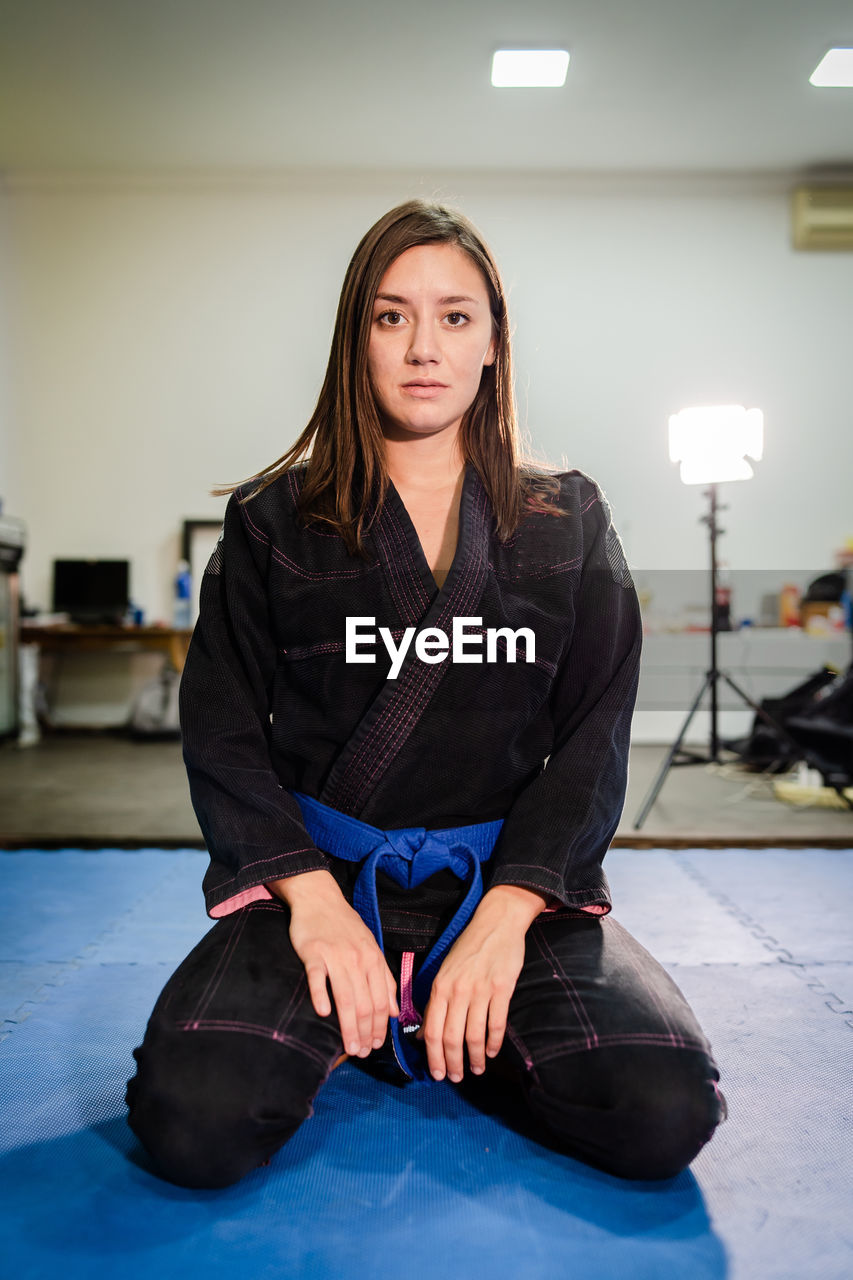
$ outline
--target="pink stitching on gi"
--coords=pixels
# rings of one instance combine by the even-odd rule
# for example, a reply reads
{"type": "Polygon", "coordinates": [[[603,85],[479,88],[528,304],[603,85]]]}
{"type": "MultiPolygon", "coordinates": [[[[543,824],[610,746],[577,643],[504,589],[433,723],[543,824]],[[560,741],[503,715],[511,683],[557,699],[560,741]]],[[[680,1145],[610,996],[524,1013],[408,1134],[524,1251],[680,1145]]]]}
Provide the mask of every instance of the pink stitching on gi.
{"type": "Polygon", "coordinates": [[[427,681],[434,685],[443,673],[432,665],[422,674],[411,668],[385,709],[346,768],[339,784],[339,793],[344,803],[356,804],[359,796],[383,767],[388,756],[396,750],[398,742],[405,741],[420,717],[422,701],[415,703],[415,698],[419,698],[427,681]],[[385,740],[386,748],[383,754],[374,758],[372,768],[362,769],[362,762],[375,748],[375,739],[384,737],[385,726],[389,718],[399,713],[399,701],[406,696],[410,699],[406,715],[401,716],[394,727],[395,731],[385,740]]]}
{"type": "MultiPolygon", "coordinates": [[[[352,804],[383,768],[389,755],[394,754],[413,730],[420,718],[425,702],[423,694],[431,694],[430,685],[434,686],[444,673],[440,666],[424,664],[420,673],[416,668],[409,668],[408,683],[398,692],[398,698],[392,698],[345,771],[339,789],[352,804]],[[360,784],[353,775],[360,769],[362,759],[370,752],[373,745],[371,739],[383,739],[386,721],[395,714],[395,704],[403,691],[409,698],[408,715],[400,717],[395,730],[385,740],[385,752],[374,758],[373,768],[368,768],[360,784]]],[[[481,557],[472,554],[463,571],[464,577],[457,585],[455,595],[446,600],[438,621],[443,621],[455,611],[456,607],[465,607],[481,579],[478,571],[482,568],[481,557]]],[[[480,492],[479,509],[472,513],[472,522],[485,511],[485,492],[480,492]]]]}
{"type": "Polygon", "coordinates": [[[555,885],[561,890],[564,888],[563,879],[558,873],[552,871],[548,868],[544,868],[540,867],[535,864],[523,864],[514,863],[510,864],[504,864],[504,869],[528,869],[535,870],[544,875],[552,875],[555,885]]]}
{"type": "Polygon", "coordinates": [[[233,1020],[206,1019],[206,1020],[178,1022],[176,1027],[185,1032],[201,1030],[218,1030],[254,1034],[298,1049],[324,1066],[327,1066],[327,1059],[312,1046],[297,1038],[277,1031],[265,1026],[233,1020]]]}
{"type": "Polygon", "coordinates": [[[404,621],[418,620],[428,606],[429,602],[416,568],[410,546],[403,530],[390,504],[386,503],[376,528],[376,538],[391,579],[391,585],[397,607],[404,621]],[[408,561],[411,572],[407,575],[401,574],[397,561],[404,556],[408,561]],[[420,600],[416,598],[415,587],[419,588],[420,600]]]}
{"type": "MultiPolygon", "coordinates": [[[[639,976],[645,988],[650,995],[652,1004],[656,1007],[664,1025],[667,1029],[673,1047],[683,1047],[683,1037],[675,1032],[666,1011],[666,1008],[655,989],[639,969],[639,976]]],[[[614,929],[614,925],[618,926],[618,921],[612,920],[610,924],[611,932],[617,945],[621,947],[622,952],[627,955],[628,950],[621,926],[614,929]]]]}
{"type": "Polygon", "coordinates": [[[377,722],[348,766],[344,776],[350,775],[348,786],[348,794],[353,797],[353,803],[357,802],[359,795],[385,767],[386,759],[395,753],[417,725],[425,703],[425,697],[445,672],[432,665],[422,674],[410,667],[406,684],[396,691],[399,697],[408,695],[409,701],[406,714],[401,716],[385,741],[385,751],[381,754],[374,756],[372,766],[365,769],[358,769],[363,759],[370,756],[377,736],[382,740],[387,721],[400,709],[394,706],[398,699],[392,698],[377,722]],[[355,776],[360,771],[362,775],[361,779],[355,776]]]}
{"type": "Polygon", "coordinates": [[[506,1029],[506,1033],[511,1042],[523,1060],[525,1068],[532,1076],[537,1086],[541,1084],[534,1062],[532,1055],[520,1037],[511,1026],[507,1019],[506,1029]]]}
{"type": "MultiPolygon", "coordinates": [[[[301,492],[301,487],[296,484],[296,472],[295,467],[289,467],[285,474],[290,491],[290,495],[295,504],[301,492]]],[[[304,531],[311,534],[340,541],[340,534],[315,527],[314,523],[310,523],[304,527],[304,531]]]]}
{"type": "Polygon", "coordinates": [[[308,846],[288,851],[270,857],[245,864],[240,871],[229,879],[221,882],[215,886],[215,890],[217,891],[232,883],[240,878],[244,872],[256,866],[266,865],[267,863],[276,862],[283,858],[287,858],[296,854],[303,853],[311,853],[316,851],[316,846],[308,846]]]}
{"type": "MultiPolygon", "coordinates": [[[[388,756],[395,753],[417,725],[429,697],[433,695],[435,687],[445,673],[441,668],[424,664],[424,669],[410,668],[406,690],[409,697],[408,714],[400,718],[395,728],[385,740],[385,752],[374,759],[373,767],[366,770],[368,784],[384,766],[388,756]]],[[[457,595],[445,602],[444,610],[437,622],[443,622],[453,612],[455,603],[464,608],[477,584],[475,573],[478,566],[474,563],[470,563],[463,571],[464,576],[457,589],[457,595]],[[472,588],[461,603],[458,599],[472,577],[474,581],[472,588]]],[[[372,736],[382,736],[386,721],[393,713],[393,699],[382,714],[374,729],[372,736]]],[[[352,762],[354,767],[371,744],[368,739],[363,744],[356,760],[352,762]]]]}
{"type": "Polygon", "coordinates": [[[587,1029],[586,1048],[598,1047],[599,1037],[574,984],[565,972],[558,958],[539,930],[532,930],[531,934],[543,957],[551,965],[553,977],[559,980],[565,991],[570,1001],[581,1026],[587,1029]]]}
{"type": "Polygon", "coordinates": [[[216,967],[210,977],[197,1005],[191,1020],[194,1022],[207,1007],[216,991],[227,969],[230,959],[245,926],[248,915],[246,912],[237,922],[232,930],[228,942],[221,955],[216,967]]]}
{"type": "Polygon", "coordinates": [[[582,563],[582,556],[578,556],[571,560],[557,563],[543,568],[538,571],[530,570],[526,570],[522,576],[536,580],[555,575],[559,572],[564,572],[582,563]]]}
{"type": "Polygon", "coordinates": [[[405,584],[398,574],[396,563],[396,546],[390,530],[386,532],[382,527],[381,522],[376,525],[375,538],[383,564],[389,575],[389,583],[395,606],[404,621],[409,621],[417,617],[413,602],[404,589],[405,584]]]}
{"type": "MultiPolygon", "coordinates": [[[[429,595],[425,590],[419,574],[415,558],[404,528],[392,506],[388,503],[382,512],[387,518],[390,526],[389,533],[394,532],[397,536],[397,546],[405,553],[413,572],[411,576],[399,575],[399,582],[411,598],[411,618],[417,620],[430,605],[429,595]]],[[[396,577],[398,572],[396,562],[392,557],[389,561],[389,567],[396,577]]]]}
{"type": "MultiPolygon", "coordinates": [[[[289,649],[283,648],[278,651],[294,661],[313,656],[318,653],[327,652],[343,652],[345,648],[345,641],[330,641],[326,642],[319,642],[313,645],[293,647],[289,649]]],[[[401,640],[405,633],[405,627],[387,629],[396,641],[401,640]]]]}
{"type": "Polygon", "coordinates": [[[345,648],[345,641],[328,641],[306,646],[297,646],[289,648],[282,648],[278,651],[292,661],[300,660],[323,653],[332,652],[343,652],[345,648]]]}
{"type": "Polygon", "coordinates": [[[545,578],[570,571],[583,561],[581,556],[569,561],[560,562],[552,566],[546,566],[536,570],[530,567],[522,568],[520,564],[515,565],[515,571],[499,569],[490,564],[490,568],[494,571],[496,577],[501,581],[515,584],[521,579],[538,581],[545,578]]]}
{"type": "Polygon", "coordinates": [[[307,975],[304,970],[291,995],[291,999],[285,1008],[276,1026],[276,1034],[284,1034],[290,1021],[294,1015],[297,1000],[300,1004],[303,993],[307,988],[307,975]]]}
{"type": "Polygon", "coordinates": [[[394,606],[404,623],[410,623],[417,620],[417,612],[413,602],[403,591],[400,582],[396,581],[397,573],[395,562],[395,553],[380,535],[377,535],[383,557],[383,564],[388,574],[389,584],[394,606]]]}
{"type": "MultiPolygon", "coordinates": [[[[579,901],[561,902],[559,906],[546,907],[541,914],[562,910],[578,910],[601,916],[609,914],[612,909],[609,903],[605,903],[600,901],[589,904],[584,904],[579,901]]],[[[575,891],[574,894],[566,892],[562,877],[549,869],[529,864],[505,863],[501,867],[502,871],[510,871],[531,869],[537,871],[541,876],[552,875],[558,891],[565,893],[569,897],[579,898],[590,891],[575,891]]],[[[540,893],[547,893],[552,892],[540,883],[531,879],[522,881],[523,887],[529,887],[540,893]]],[[[511,883],[518,883],[515,879],[511,883]]]]}
{"type": "Polygon", "coordinates": [[[595,1046],[583,1041],[566,1041],[545,1052],[537,1054],[537,1061],[539,1065],[565,1054],[584,1052],[617,1044],[646,1044],[670,1049],[677,1051],[684,1049],[695,1049],[707,1053],[707,1044],[685,1037],[680,1044],[674,1046],[670,1036],[662,1033],[639,1033],[632,1033],[604,1035],[598,1036],[595,1046]]]}
{"type": "MultiPolygon", "coordinates": [[[[270,538],[259,529],[248,514],[245,507],[241,506],[240,511],[246,532],[257,541],[268,547],[274,559],[288,569],[307,580],[350,579],[365,574],[365,569],[357,568],[342,570],[315,571],[305,569],[294,561],[271,542],[270,538]]],[[[378,563],[365,567],[369,570],[378,567],[378,563]]]]}

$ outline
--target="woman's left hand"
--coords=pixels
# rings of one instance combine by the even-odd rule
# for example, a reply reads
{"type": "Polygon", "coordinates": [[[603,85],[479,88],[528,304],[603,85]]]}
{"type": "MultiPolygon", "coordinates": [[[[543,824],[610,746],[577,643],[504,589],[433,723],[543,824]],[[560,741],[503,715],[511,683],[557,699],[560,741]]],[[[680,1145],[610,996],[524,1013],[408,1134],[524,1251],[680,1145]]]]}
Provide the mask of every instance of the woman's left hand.
{"type": "Polygon", "coordinates": [[[436,974],[418,1038],[425,1042],[430,1072],[439,1081],[446,1073],[453,1082],[461,1081],[463,1074],[463,1042],[467,1045],[471,1072],[481,1074],[485,1069],[485,1058],[496,1056],[504,1039],[510,1001],[523,965],[526,928],[547,903],[540,895],[516,886],[499,886],[485,894],[469,923],[450,948],[436,974]]]}

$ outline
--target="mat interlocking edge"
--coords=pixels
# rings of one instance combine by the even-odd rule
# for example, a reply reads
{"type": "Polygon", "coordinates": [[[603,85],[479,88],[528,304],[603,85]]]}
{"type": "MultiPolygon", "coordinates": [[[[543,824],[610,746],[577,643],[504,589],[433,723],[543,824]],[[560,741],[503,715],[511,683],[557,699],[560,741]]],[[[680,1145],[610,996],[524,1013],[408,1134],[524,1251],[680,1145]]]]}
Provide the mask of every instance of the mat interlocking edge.
{"type": "Polygon", "coordinates": [[[612,851],[606,860],[618,919],[664,964],[693,1006],[714,1047],[731,1116],[688,1170],[667,1182],[643,1183],[618,1180],[542,1147],[466,1100],[451,1085],[386,1086],[348,1063],[335,1071],[316,1099],[314,1114],[268,1166],[222,1193],[184,1191],[154,1178],[124,1120],[123,1090],[150,1007],[168,975],[207,927],[198,887],[206,859],[195,851],[2,853],[4,893],[0,962],[2,1117],[0,1171],[4,1261],[10,1276],[83,1278],[290,1277],[330,1280],[482,1276],[523,1280],[728,1277],[738,1280],[848,1280],[853,1273],[851,1071],[853,988],[849,922],[853,891],[853,851],[612,851]]]}

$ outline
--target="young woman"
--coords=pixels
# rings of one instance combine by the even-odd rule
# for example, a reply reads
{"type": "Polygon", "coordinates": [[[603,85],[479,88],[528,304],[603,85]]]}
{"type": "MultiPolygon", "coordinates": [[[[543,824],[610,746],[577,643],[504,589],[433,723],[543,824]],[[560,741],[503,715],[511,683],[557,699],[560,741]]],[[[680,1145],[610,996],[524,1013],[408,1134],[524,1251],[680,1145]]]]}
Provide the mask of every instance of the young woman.
{"type": "Polygon", "coordinates": [[[222,535],[203,578],[200,611],[181,685],[183,745],[192,799],[211,857],[203,888],[214,926],[169,980],[153,1011],[128,1089],[131,1125],[167,1179],[191,1187],[224,1187],[269,1158],[310,1114],[318,1090],[345,1055],[396,1082],[487,1079],[517,1105],[541,1141],[620,1177],[654,1179],[678,1174],[709,1139],[726,1109],[711,1048],[684,997],[660,965],[613,917],[602,861],[621,816],[641,645],[638,602],[605,498],[595,482],[579,471],[551,473],[521,458],[513,402],[509,331],[503,287],[492,256],[466,218],[438,205],[413,200],[386,213],[359,243],[344,281],[325,381],[312,419],[290,451],[252,481],[230,492],[222,535]]]}

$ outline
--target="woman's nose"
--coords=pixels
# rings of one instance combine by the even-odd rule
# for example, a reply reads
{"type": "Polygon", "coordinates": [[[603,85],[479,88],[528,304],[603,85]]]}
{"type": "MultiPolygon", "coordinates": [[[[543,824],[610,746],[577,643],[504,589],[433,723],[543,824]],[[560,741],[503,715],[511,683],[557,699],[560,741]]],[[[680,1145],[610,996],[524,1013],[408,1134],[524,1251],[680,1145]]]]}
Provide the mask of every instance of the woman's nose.
{"type": "Polygon", "coordinates": [[[408,353],[408,360],[418,363],[429,362],[439,362],[441,358],[441,350],[438,337],[432,324],[426,323],[415,324],[412,334],[412,338],[408,353]]]}

